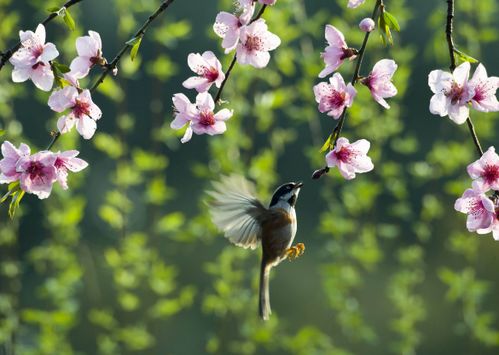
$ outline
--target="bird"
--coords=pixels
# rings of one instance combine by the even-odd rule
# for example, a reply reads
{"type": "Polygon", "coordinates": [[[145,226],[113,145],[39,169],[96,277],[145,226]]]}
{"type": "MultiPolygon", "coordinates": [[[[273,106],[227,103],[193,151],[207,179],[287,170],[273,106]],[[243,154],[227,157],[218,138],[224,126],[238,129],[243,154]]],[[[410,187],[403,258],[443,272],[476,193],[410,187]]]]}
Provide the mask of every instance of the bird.
{"type": "Polygon", "coordinates": [[[280,185],[275,191],[267,208],[255,195],[255,185],[240,175],[221,176],[220,180],[212,183],[212,189],[206,192],[212,199],[208,203],[212,221],[224,234],[229,241],[238,246],[247,249],[255,249],[261,244],[262,252],[260,272],[259,297],[259,315],[264,321],[268,320],[271,313],[269,294],[269,275],[271,269],[287,258],[291,260],[303,254],[306,246],[302,243],[292,246],[297,230],[297,223],[295,207],[299,193],[304,183],[298,182],[290,182],[280,185]]]}

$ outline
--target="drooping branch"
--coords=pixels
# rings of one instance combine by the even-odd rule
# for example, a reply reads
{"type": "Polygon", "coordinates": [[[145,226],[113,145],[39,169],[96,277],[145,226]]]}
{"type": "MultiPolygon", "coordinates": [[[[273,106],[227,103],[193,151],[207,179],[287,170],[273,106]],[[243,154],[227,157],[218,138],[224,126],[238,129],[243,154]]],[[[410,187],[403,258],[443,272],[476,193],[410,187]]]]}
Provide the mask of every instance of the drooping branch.
{"type": "MultiPolygon", "coordinates": [[[[447,6],[448,4],[447,12],[446,35],[450,59],[450,69],[452,73],[456,67],[456,63],[455,56],[456,48],[453,39],[453,30],[454,8],[454,0],[447,0],[447,6]]],[[[478,153],[480,158],[483,154],[483,150],[480,143],[477,135],[472,121],[469,116],[466,121],[471,137],[478,153]]]]}
{"type": "MultiPolygon", "coordinates": [[[[128,40],[123,46],[118,53],[110,63],[106,65],[104,70],[89,90],[93,92],[97,89],[99,85],[103,83],[108,74],[116,68],[123,55],[134,46],[128,40]]],[[[154,13],[150,15],[143,25],[139,28],[132,38],[137,39],[143,37],[148,28],[154,20],[170,6],[175,0],[166,0],[162,2],[162,3],[154,13]]],[[[60,132],[56,132],[52,134],[52,139],[50,143],[47,148],[47,150],[50,150],[59,138],[61,134],[60,132]]]]}
{"type": "MultiPolygon", "coordinates": [[[[354,72],[350,81],[353,86],[357,83],[359,79],[359,75],[367,44],[370,36],[370,32],[366,32],[361,47],[358,52],[354,72]]],[[[348,109],[349,108],[345,107],[336,125],[331,134],[330,146],[335,147],[337,141],[340,136],[344,123],[346,119],[346,114],[348,109]]],[[[377,0],[372,13],[371,17],[374,22],[376,22],[376,19],[378,10],[383,3],[383,0],[377,0]]],[[[326,165],[325,167],[315,171],[312,176],[313,179],[317,179],[330,170],[326,165]]]]}
{"type": "MultiPolygon", "coordinates": [[[[233,58],[225,74],[225,77],[214,99],[215,104],[216,103],[220,103],[219,102],[221,98],[222,92],[228,79],[233,68],[234,67],[237,60],[237,54],[234,54],[233,58]]],[[[267,6],[268,5],[262,5],[262,6],[256,16],[251,20],[249,24],[250,24],[261,18],[267,6]]]]}
{"type": "MultiPolygon", "coordinates": [[[[12,47],[1,54],[0,59],[0,71],[3,67],[12,56],[21,46],[21,42],[19,42],[12,47]]],[[[44,26],[58,16],[58,12],[52,12],[40,23],[44,25],[44,26]]],[[[68,8],[84,0],[69,0],[63,5],[61,9],[64,8],[68,8]]]]}

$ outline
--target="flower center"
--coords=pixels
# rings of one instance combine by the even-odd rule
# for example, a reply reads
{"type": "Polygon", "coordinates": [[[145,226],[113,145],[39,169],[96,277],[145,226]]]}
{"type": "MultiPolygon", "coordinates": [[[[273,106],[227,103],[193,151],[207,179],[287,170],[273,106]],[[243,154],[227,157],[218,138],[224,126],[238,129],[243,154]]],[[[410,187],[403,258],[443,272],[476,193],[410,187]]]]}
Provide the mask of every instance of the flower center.
{"type": "Polygon", "coordinates": [[[199,119],[199,123],[202,125],[207,126],[211,126],[215,124],[215,120],[213,112],[208,111],[204,111],[200,113],[199,119]]]}
{"type": "Polygon", "coordinates": [[[257,36],[248,36],[246,41],[245,46],[248,51],[258,51],[262,49],[262,43],[261,39],[257,36]]]}
{"type": "Polygon", "coordinates": [[[335,152],[335,154],[338,160],[344,162],[349,162],[351,159],[355,154],[353,151],[345,147],[342,147],[339,151],[335,152]]]}
{"type": "Polygon", "coordinates": [[[218,70],[216,68],[212,67],[203,67],[203,71],[202,76],[207,79],[211,82],[215,81],[219,76],[218,70]]]}
{"type": "Polygon", "coordinates": [[[54,164],[55,168],[59,169],[65,167],[64,161],[62,159],[58,158],[57,158],[54,164]]]}
{"type": "Polygon", "coordinates": [[[346,96],[344,92],[339,92],[335,90],[334,89],[328,97],[328,100],[331,106],[336,107],[340,107],[344,105],[345,100],[345,96],[346,96]]]}
{"type": "Polygon", "coordinates": [[[90,116],[90,109],[89,111],[90,104],[86,102],[84,102],[78,99],[75,100],[75,104],[72,108],[72,111],[76,118],[81,118],[84,116],[90,116]]]}
{"type": "Polygon", "coordinates": [[[486,210],[481,200],[479,199],[474,199],[469,202],[469,214],[471,214],[475,216],[478,216],[484,213],[485,213],[486,210]]]}
{"type": "Polygon", "coordinates": [[[487,183],[491,184],[498,180],[499,178],[499,166],[497,165],[486,165],[484,168],[483,178],[487,183]]]}
{"type": "Polygon", "coordinates": [[[451,88],[451,89],[447,94],[448,98],[449,96],[451,100],[451,104],[454,105],[458,103],[461,99],[464,91],[464,88],[458,85],[457,83],[453,82],[451,88]]]}
{"type": "Polygon", "coordinates": [[[40,162],[36,161],[32,161],[28,167],[27,167],[26,171],[29,175],[30,179],[33,180],[35,179],[43,176],[43,166],[40,162]]]}
{"type": "Polygon", "coordinates": [[[43,46],[39,46],[39,45],[37,46],[33,46],[31,49],[32,54],[34,58],[38,58],[39,56],[43,54],[44,49],[43,46]]]}

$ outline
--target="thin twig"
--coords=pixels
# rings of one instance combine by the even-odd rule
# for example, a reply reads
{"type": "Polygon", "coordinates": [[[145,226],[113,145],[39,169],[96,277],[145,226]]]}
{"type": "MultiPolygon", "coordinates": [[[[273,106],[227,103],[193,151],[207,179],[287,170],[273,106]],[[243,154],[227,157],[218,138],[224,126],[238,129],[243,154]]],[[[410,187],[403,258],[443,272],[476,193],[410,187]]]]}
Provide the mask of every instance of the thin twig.
{"type": "MultiPolygon", "coordinates": [[[[103,83],[108,74],[117,67],[117,65],[127,50],[131,49],[133,45],[126,42],[124,45],[115,57],[110,63],[106,65],[104,70],[89,90],[93,92],[97,89],[99,85],[103,83]]],[[[174,2],[174,0],[165,0],[152,15],[151,14],[141,27],[133,36],[132,38],[139,38],[143,37],[146,31],[152,22],[174,2]]],[[[52,134],[52,139],[50,143],[47,148],[47,150],[50,150],[59,138],[61,134],[57,132],[52,134]]]]}
{"type": "MultiPolygon", "coordinates": [[[[233,68],[234,67],[237,60],[237,54],[234,54],[233,58],[225,74],[225,77],[221,84],[220,88],[219,88],[215,97],[214,102],[219,104],[221,98],[222,92],[228,79],[233,68]]],[[[262,5],[262,6],[257,14],[249,23],[250,24],[261,18],[267,6],[268,5],[262,5]]]]}
{"type": "MultiPolygon", "coordinates": [[[[454,8],[454,0],[447,0],[447,15],[446,32],[446,36],[448,47],[450,59],[450,69],[452,73],[456,67],[456,63],[455,54],[456,48],[453,39],[453,30],[454,8]]],[[[474,128],[473,122],[469,116],[466,121],[471,137],[478,153],[480,158],[484,154],[478,137],[474,128]]]]}
{"type": "MultiPolygon", "coordinates": [[[[4,52],[0,52],[1,53],[0,62],[0,70],[12,56],[21,46],[21,42],[18,42],[18,43],[6,51],[4,52]]],[[[44,25],[44,26],[58,16],[58,12],[52,12],[40,23],[44,25]]],[[[69,0],[61,7],[66,9],[84,0],[69,0]]]]}

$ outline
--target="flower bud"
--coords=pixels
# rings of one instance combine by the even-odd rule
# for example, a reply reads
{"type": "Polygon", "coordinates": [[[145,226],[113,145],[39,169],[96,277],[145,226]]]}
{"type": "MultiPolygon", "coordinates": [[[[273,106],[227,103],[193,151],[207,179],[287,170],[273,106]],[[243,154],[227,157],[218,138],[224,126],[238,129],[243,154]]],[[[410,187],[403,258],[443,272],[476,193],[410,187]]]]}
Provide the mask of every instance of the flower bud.
{"type": "Polygon", "coordinates": [[[370,32],[374,30],[375,26],[375,22],[370,18],[364,18],[359,24],[359,28],[364,32],[370,32]]]}

